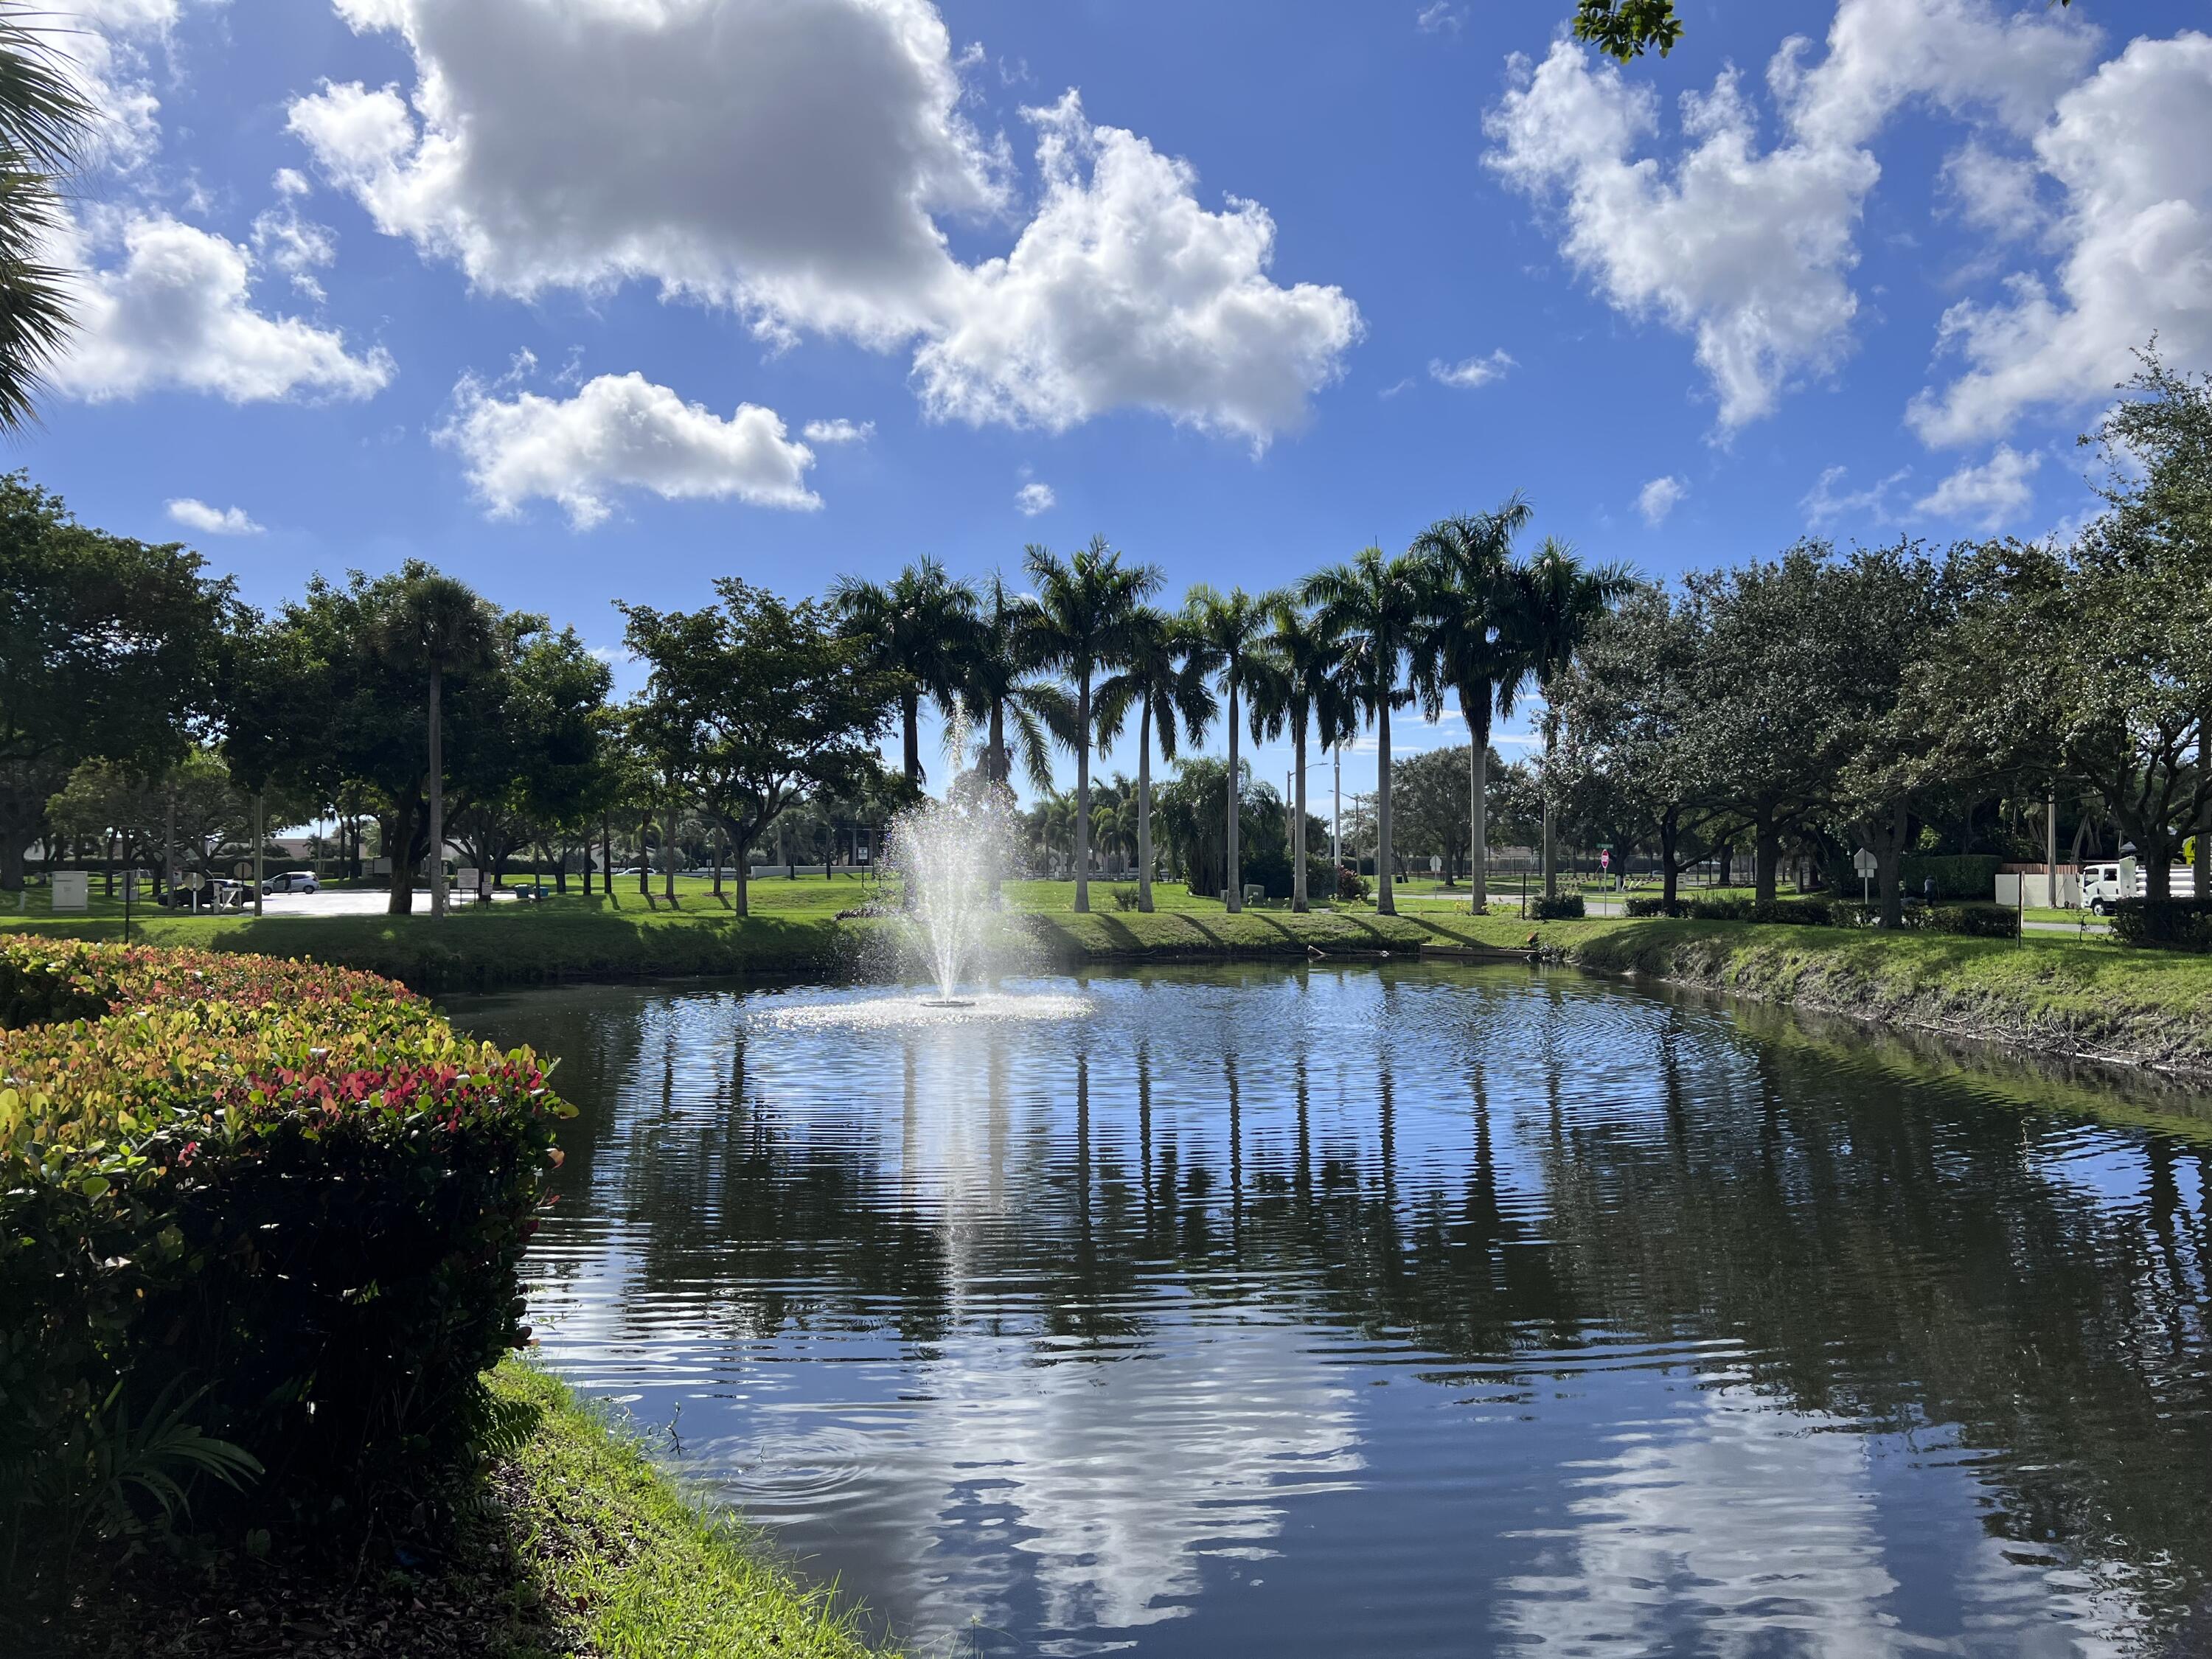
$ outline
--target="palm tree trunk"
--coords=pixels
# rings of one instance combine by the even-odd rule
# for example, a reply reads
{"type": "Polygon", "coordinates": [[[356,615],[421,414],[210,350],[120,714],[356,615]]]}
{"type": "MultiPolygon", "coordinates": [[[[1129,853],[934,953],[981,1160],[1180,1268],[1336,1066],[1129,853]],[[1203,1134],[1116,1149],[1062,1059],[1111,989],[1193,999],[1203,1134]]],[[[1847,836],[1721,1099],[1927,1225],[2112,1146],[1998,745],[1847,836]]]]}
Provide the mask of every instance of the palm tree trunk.
{"type": "Polygon", "coordinates": [[[1148,698],[1143,704],[1140,717],[1140,741],[1139,783],[1139,910],[1150,915],[1154,909],[1152,889],[1152,849],[1151,823],[1150,739],[1152,726],[1152,708],[1148,698]]]}
{"type": "Polygon", "coordinates": [[[1241,888],[1238,753],[1237,733],[1237,689],[1233,678],[1231,682],[1228,708],[1228,750],[1225,905],[1231,914],[1241,913],[1243,906],[1241,888]]]}
{"type": "Polygon", "coordinates": [[[902,692],[900,700],[902,726],[904,772],[908,781],[920,787],[924,775],[920,757],[918,727],[919,691],[910,690],[902,692]]]}
{"type": "Polygon", "coordinates": [[[443,866],[444,823],[442,789],[441,668],[434,661],[431,665],[428,699],[428,809],[429,852],[432,871],[430,894],[432,919],[443,920],[447,908],[443,866]]]}
{"type": "Polygon", "coordinates": [[[1294,738],[1295,780],[1291,842],[1292,872],[1292,909],[1302,914],[1309,909],[1308,873],[1306,851],[1307,814],[1306,750],[1305,721],[1301,717],[1297,724],[1294,738]]]}
{"type": "MultiPolygon", "coordinates": [[[[749,882],[750,875],[749,843],[725,831],[726,839],[737,847],[733,860],[733,873],[735,886],[734,914],[740,918],[749,915],[749,882]]],[[[825,850],[825,869],[829,868],[830,853],[825,850]]]]}
{"type": "Polygon", "coordinates": [[[1087,669],[1079,678],[1078,717],[1078,797],[1074,838],[1075,847],[1075,912],[1088,913],[1088,867],[1090,848],[1090,760],[1091,687],[1091,675],[1087,669]]]}
{"type": "Polygon", "coordinates": [[[1488,698],[1484,698],[1479,723],[1475,716],[1476,711],[1467,707],[1469,700],[1462,694],[1462,706],[1468,714],[1470,733],[1470,892],[1472,914],[1480,915],[1486,911],[1486,790],[1488,719],[1488,698]]]}
{"type": "Polygon", "coordinates": [[[1007,784],[1010,770],[1005,744],[1004,724],[1004,705],[1002,700],[993,698],[989,706],[988,734],[988,761],[990,781],[994,784],[1002,786],[1007,784]]]}
{"type": "Polygon", "coordinates": [[[676,857],[678,807],[672,799],[666,806],[666,829],[664,839],[664,896],[673,908],[675,902],[676,857]]]}
{"type": "Polygon", "coordinates": [[[1390,740],[1388,691],[1381,701],[1378,719],[1377,890],[1377,915],[1395,915],[1392,874],[1391,745],[1390,740]]]}
{"type": "Polygon", "coordinates": [[[253,909],[257,918],[264,915],[263,884],[264,879],[265,807],[264,793],[256,791],[252,805],[252,830],[254,840],[252,863],[254,888],[253,909]]]}
{"type": "Polygon", "coordinates": [[[1541,848],[1541,858],[1544,896],[1548,899],[1557,896],[1557,884],[1553,783],[1555,737],[1547,726],[1543,782],[1541,848]]]}

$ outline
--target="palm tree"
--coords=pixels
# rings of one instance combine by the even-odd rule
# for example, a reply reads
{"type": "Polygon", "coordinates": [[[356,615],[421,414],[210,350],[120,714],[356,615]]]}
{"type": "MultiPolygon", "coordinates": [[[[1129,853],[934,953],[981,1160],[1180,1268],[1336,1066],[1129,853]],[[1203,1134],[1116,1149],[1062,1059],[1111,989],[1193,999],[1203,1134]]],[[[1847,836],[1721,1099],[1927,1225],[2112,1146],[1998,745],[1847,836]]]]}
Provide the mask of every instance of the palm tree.
{"type": "Polygon", "coordinates": [[[1074,684],[1076,696],[1072,744],[1078,764],[1074,909],[1087,913],[1090,839],[1090,757],[1094,729],[1094,696],[1098,673],[1118,665],[1127,646],[1132,618],[1163,580],[1156,567],[1126,565],[1102,536],[1066,560],[1038,544],[1026,549],[1025,565],[1038,590],[1024,609],[1023,622],[1037,665],[1059,671],[1074,684]]]}
{"type": "Polygon", "coordinates": [[[1273,612],[1273,630],[1261,647],[1251,693],[1255,740],[1275,738],[1287,727],[1293,739],[1292,909],[1308,911],[1306,749],[1309,725],[1317,724],[1324,748],[1334,745],[1348,727],[1352,717],[1337,677],[1340,654],[1335,640],[1286,596],[1279,598],[1273,612]]]}
{"type": "Polygon", "coordinates": [[[1633,574],[1624,565],[1586,566],[1570,544],[1556,538],[1547,538],[1533,557],[1510,573],[1500,619],[1500,635],[1510,656],[1510,672],[1499,685],[1498,713],[1508,714],[1516,698],[1531,682],[1547,704],[1543,792],[1542,860],[1545,897],[1556,896],[1555,823],[1552,782],[1557,729],[1547,715],[1553,687],[1571,662],[1595,620],[1633,588],[1633,574]]]}
{"type": "Polygon", "coordinates": [[[1395,915],[1392,878],[1390,711],[1412,702],[1413,691],[1400,684],[1400,666],[1418,641],[1429,603],[1426,562],[1412,552],[1392,556],[1370,545],[1346,563],[1322,570],[1306,578],[1300,589],[1303,600],[1316,608],[1316,625],[1340,643],[1346,690],[1355,708],[1375,720],[1377,727],[1377,914],[1395,915]]]}
{"type": "Polygon", "coordinates": [[[994,573],[981,589],[961,669],[959,702],[971,726],[982,728],[977,761],[987,781],[1001,788],[1010,784],[1014,750],[1018,750],[1029,781],[1039,790],[1049,789],[1051,776],[1049,745],[1052,737],[1073,721],[1073,711],[1061,688],[1033,676],[1033,654],[1024,629],[1025,611],[1000,574],[994,573]]]}
{"type": "Polygon", "coordinates": [[[844,614],[846,633],[865,641],[875,666],[898,678],[905,775],[909,783],[920,788],[926,777],[920,754],[918,717],[921,702],[928,698],[948,720],[953,716],[977,620],[977,596],[969,582],[951,580],[940,561],[927,555],[902,571],[889,586],[848,576],[836,580],[830,596],[844,614]]]}
{"type": "Polygon", "coordinates": [[[1099,686],[1097,739],[1103,749],[1118,738],[1130,707],[1139,710],[1139,764],[1136,787],[1139,908],[1144,914],[1153,911],[1151,760],[1155,730],[1163,759],[1176,759],[1180,728],[1195,743],[1216,712],[1215,698],[1206,683],[1206,658],[1193,648],[1185,623],[1146,606],[1131,617],[1119,671],[1099,686]]]}
{"type": "Polygon", "coordinates": [[[1514,672],[1509,643],[1501,636],[1500,620],[1508,603],[1512,539],[1532,516],[1529,504],[1516,492],[1494,512],[1441,520],[1415,539],[1413,549],[1431,562],[1432,611],[1414,657],[1413,676],[1431,719],[1442,712],[1442,693],[1448,688],[1455,693],[1470,730],[1471,908],[1480,915],[1486,906],[1486,773],[1493,716],[1503,684],[1514,672]]]}
{"type": "Polygon", "coordinates": [[[1256,659],[1281,596],[1271,593],[1255,596],[1238,586],[1225,596],[1202,583],[1190,589],[1184,610],[1194,649],[1205,655],[1206,670],[1218,676],[1218,688],[1227,696],[1227,746],[1226,907],[1232,914],[1242,911],[1238,741],[1239,701],[1250,691],[1257,669],[1256,659]]]}
{"type": "Polygon", "coordinates": [[[21,431],[31,422],[41,373],[64,343],[73,326],[69,301],[70,273],[40,262],[40,256],[65,218],[57,179],[71,169],[98,114],[45,41],[15,15],[0,15],[0,430],[21,431]]]}
{"type": "MultiPolygon", "coordinates": [[[[387,645],[400,659],[416,665],[428,675],[428,841],[434,873],[431,889],[431,913],[434,920],[445,915],[442,696],[446,677],[483,666],[494,653],[496,626],[487,605],[474,591],[457,579],[419,567],[410,571],[394,615],[388,620],[387,645]]],[[[400,914],[398,878],[396,872],[393,910],[400,914]]],[[[394,870],[406,860],[402,848],[394,870]]],[[[406,892],[411,908],[411,873],[406,892]]]]}

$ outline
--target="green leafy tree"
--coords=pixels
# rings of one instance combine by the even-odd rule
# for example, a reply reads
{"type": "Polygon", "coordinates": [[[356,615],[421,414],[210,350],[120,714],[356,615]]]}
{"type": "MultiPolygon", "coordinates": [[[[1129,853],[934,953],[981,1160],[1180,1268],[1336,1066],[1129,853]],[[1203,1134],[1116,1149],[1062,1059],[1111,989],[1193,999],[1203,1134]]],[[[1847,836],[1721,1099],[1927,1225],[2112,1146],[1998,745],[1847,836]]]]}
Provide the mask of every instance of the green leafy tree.
{"type": "Polygon", "coordinates": [[[1513,539],[1533,516],[1529,504],[1516,493],[1492,512],[1440,520],[1414,540],[1413,549],[1431,563],[1429,616],[1414,653],[1414,678],[1431,717],[1441,714],[1444,690],[1455,694],[1469,729],[1468,785],[1472,908],[1480,914],[1487,903],[1486,771],[1494,716],[1517,672],[1513,644],[1502,631],[1515,590],[1511,563],[1513,539]]]}
{"type": "Polygon", "coordinates": [[[650,672],[637,709],[653,736],[647,746],[663,749],[687,779],[698,811],[722,830],[737,854],[737,913],[748,914],[749,852],[794,804],[817,794],[849,793],[860,787],[877,766],[873,750],[896,689],[893,675],[873,665],[863,644],[841,628],[831,607],[811,599],[793,604],[733,577],[716,580],[717,605],[687,613],[624,605],[627,646],[650,672]]]}
{"type": "Polygon", "coordinates": [[[411,574],[399,587],[380,630],[382,644],[396,662],[424,676],[426,685],[426,765],[432,917],[442,921],[447,908],[444,865],[445,833],[444,691],[448,678],[465,677],[490,666],[495,659],[497,626],[493,611],[476,592],[457,579],[426,569],[411,574]]]}
{"type": "Polygon", "coordinates": [[[1256,740],[1264,717],[1258,705],[1249,702],[1255,684],[1269,674],[1264,649],[1281,596],[1272,593],[1254,595],[1237,586],[1225,595],[1202,583],[1191,589],[1185,602],[1185,627],[1194,661],[1213,678],[1226,701],[1227,762],[1224,784],[1230,793],[1224,811],[1226,904],[1231,914],[1243,910],[1240,848],[1240,817],[1236,799],[1242,775],[1238,758],[1240,700],[1246,702],[1256,740]]]}
{"type": "Polygon", "coordinates": [[[1218,707],[1206,682],[1207,656],[1194,647],[1187,621],[1139,606],[1131,617],[1121,650],[1121,665],[1098,689],[1097,740],[1102,750],[1118,738],[1132,708],[1137,712],[1139,732],[1139,775],[1135,785],[1139,910],[1148,914],[1154,909],[1152,759],[1155,737],[1163,759],[1173,763],[1183,738],[1198,742],[1218,707]]]}
{"type": "Polygon", "coordinates": [[[1392,878],[1392,834],[1390,713],[1412,703],[1415,692],[1405,682],[1404,669],[1429,611],[1430,566],[1413,552],[1391,556],[1370,545],[1349,562],[1309,575],[1300,588],[1303,601],[1316,609],[1316,624],[1338,643],[1345,690],[1352,707],[1374,722],[1377,732],[1376,906],[1379,914],[1395,915],[1392,878]]]}
{"type": "MultiPolygon", "coordinates": [[[[1626,64],[1651,48],[1665,57],[1680,39],[1682,27],[1673,0],[1577,0],[1572,22],[1573,34],[1626,64]]],[[[2057,0],[2061,6],[2070,5],[2070,0],[2057,0]]]]}
{"type": "Polygon", "coordinates": [[[865,643],[871,664],[893,688],[900,712],[905,775],[918,788],[927,781],[920,754],[919,712],[923,700],[933,701],[945,718],[951,719],[974,661],[978,598],[969,584],[950,578],[939,560],[926,556],[906,568],[888,585],[848,577],[840,579],[832,589],[831,600],[842,613],[845,632],[865,643]]]}
{"type": "Polygon", "coordinates": [[[1075,754],[1078,771],[1073,839],[1075,910],[1089,911],[1091,782],[1089,757],[1095,739],[1096,693],[1100,676],[1118,665],[1125,657],[1134,617],[1160,584],[1160,573],[1154,567],[1126,565],[1102,535],[1066,560],[1039,544],[1027,549],[1024,562],[1037,590],[1024,611],[1023,623],[1037,666],[1061,673],[1074,687],[1074,718],[1065,739],[1075,754]]]}
{"type": "Polygon", "coordinates": [[[151,544],[84,527],[70,515],[62,501],[16,473],[0,477],[0,890],[21,890],[27,849],[46,830],[46,804],[84,760],[105,757],[145,774],[158,771],[181,757],[212,710],[232,591],[229,581],[210,577],[200,557],[179,544],[151,544]]]}
{"type": "Polygon", "coordinates": [[[1708,850],[1705,832],[1726,820],[1727,806],[1702,796],[1698,762],[1702,738],[1698,698],[1699,634],[1695,615],[1656,584],[1639,584],[1591,629],[1574,661],[1553,689],[1562,727],[1560,760],[1570,791],[1587,798],[1587,779],[1601,778],[1613,803],[1608,814],[1640,824],[1640,837],[1658,849],[1664,902],[1676,902],[1680,872],[1708,850]]]}

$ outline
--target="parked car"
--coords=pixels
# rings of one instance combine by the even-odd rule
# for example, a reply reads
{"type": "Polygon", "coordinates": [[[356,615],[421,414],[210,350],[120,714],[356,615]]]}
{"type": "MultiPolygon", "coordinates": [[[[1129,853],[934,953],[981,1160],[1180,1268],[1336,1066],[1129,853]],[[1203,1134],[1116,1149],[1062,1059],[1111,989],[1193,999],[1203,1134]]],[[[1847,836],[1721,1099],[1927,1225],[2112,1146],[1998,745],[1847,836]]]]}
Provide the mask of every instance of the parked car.
{"type": "Polygon", "coordinates": [[[263,892],[269,894],[295,892],[312,894],[319,892],[319,884],[313,872],[304,871],[286,871],[270,875],[263,882],[263,892]]]}

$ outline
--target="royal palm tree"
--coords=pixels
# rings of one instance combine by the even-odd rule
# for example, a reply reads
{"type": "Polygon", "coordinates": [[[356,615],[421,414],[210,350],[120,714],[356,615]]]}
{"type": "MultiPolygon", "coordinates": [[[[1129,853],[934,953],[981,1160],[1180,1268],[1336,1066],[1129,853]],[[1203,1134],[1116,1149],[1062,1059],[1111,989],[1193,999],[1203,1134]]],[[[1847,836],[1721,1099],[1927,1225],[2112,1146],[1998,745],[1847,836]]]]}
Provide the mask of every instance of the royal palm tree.
{"type": "Polygon", "coordinates": [[[1132,618],[1162,581],[1156,567],[1123,565],[1120,554],[1101,536],[1066,560],[1039,544],[1026,549],[1025,567],[1036,586],[1036,596],[1024,607],[1022,622],[1037,665],[1063,673],[1074,687],[1075,709],[1070,736],[1079,769],[1075,823],[1075,911],[1087,913],[1090,839],[1090,755],[1094,738],[1095,695],[1098,676],[1119,665],[1127,645],[1132,618]]]}
{"type": "Polygon", "coordinates": [[[1008,786],[1017,750],[1031,786],[1042,791],[1050,788],[1050,744],[1054,736],[1073,722],[1073,709],[1061,688],[1034,675],[1033,653],[1024,631],[1024,605],[995,572],[981,587],[961,673],[960,703],[971,726],[981,729],[977,762],[987,780],[1001,787],[1008,786]]]}
{"type": "Polygon", "coordinates": [[[1310,909],[1306,850],[1307,807],[1307,733],[1316,724],[1324,748],[1333,746],[1350,726],[1352,717],[1339,678],[1340,658],[1337,641],[1287,596],[1279,598],[1273,611],[1273,629],[1261,649],[1250,695],[1255,741],[1278,738],[1286,727],[1292,735],[1294,758],[1291,848],[1293,911],[1310,909]]]}
{"type": "Polygon", "coordinates": [[[1119,669],[1098,690],[1097,741],[1103,750],[1119,737],[1130,708],[1138,710],[1139,750],[1136,789],[1139,908],[1146,914],[1153,911],[1151,759],[1155,732],[1163,759],[1175,761],[1182,732],[1196,743],[1216,711],[1216,701],[1207,684],[1205,654],[1194,651],[1185,623],[1146,606],[1131,617],[1119,669]]]}
{"type": "Polygon", "coordinates": [[[98,114],[45,40],[11,8],[0,15],[0,430],[21,431],[34,418],[33,402],[42,372],[64,344],[73,326],[69,300],[70,273],[41,262],[40,256],[65,217],[58,180],[71,170],[98,114]]]}
{"type": "Polygon", "coordinates": [[[927,778],[921,759],[918,723],[920,705],[927,698],[950,720],[957,706],[977,622],[977,595],[967,581],[951,580],[939,560],[926,556],[907,568],[888,586],[849,576],[838,579],[830,595],[843,613],[845,632],[865,641],[874,665],[897,678],[902,732],[904,773],[909,783],[919,788],[927,778]]]}
{"type": "Polygon", "coordinates": [[[1238,735],[1240,699],[1247,702],[1258,669],[1257,660],[1280,597],[1273,592],[1254,596],[1239,586],[1224,595],[1202,583],[1189,590],[1184,613],[1194,651],[1203,654],[1206,670],[1215,677],[1218,688],[1226,697],[1227,744],[1226,907],[1232,914],[1242,911],[1238,735]]]}
{"type": "MultiPolygon", "coordinates": [[[[447,910],[444,874],[444,782],[442,698],[446,678],[483,666],[494,653],[497,628],[490,610],[479,595],[457,579],[419,567],[409,572],[392,615],[386,621],[386,647],[397,658],[428,676],[428,748],[427,766],[429,848],[434,873],[430,891],[432,917],[442,918],[447,910]]],[[[405,849],[399,849],[394,872],[405,861],[405,849]]],[[[411,872],[407,878],[411,908],[411,872]]],[[[395,912],[398,882],[395,877],[395,912]]]]}
{"type": "Polygon", "coordinates": [[[1547,705],[1543,788],[1542,866],[1545,897],[1556,897],[1555,817],[1553,777],[1557,733],[1548,712],[1553,688],[1566,670],[1595,620],[1634,586],[1633,574],[1623,564],[1588,566],[1565,541],[1547,537],[1534,556],[1512,570],[1505,588],[1499,630],[1510,661],[1510,677],[1500,684],[1498,706],[1501,714],[1509,714],[1516,697],[1532,684],[1547,705]]]}
{"type": "Polygon", "coordinates": [[[1413,552],[1392,556],[1370,545],[1348,562],[1324,569],[1306,578],[1300,589],[1302,599],[1316,609],[1316,624],[1338,643],[1342,654],[1342,684],[1356,710],[1375,721],[1377,731],[1377,911],[1383,915],[1395,915],[1391,867],[1392,848],[1390,712],[1413,702],[1413,691],[1401,683],[1401,666],[1418,640],[1428,605],[1428,564],[1413,552]]]}
{"type": "Polygon", "coordinates": [[[1510,599],[1512,540],[1531,517],[1531,507],[1517,492],[1493,512],[1440,520],[1414,540],[1413,549],[1431,563],[1431,612],[1414,654],[1413,676],[1430,717],[1440,715],[1444,690],[1455,692],[1469,727],[1472,911],[1480,915],[1486,906],[1486,773],[1493,719],[1502,687],[1515,672],[1510,647],[1499,627],[1510,599]]]}

